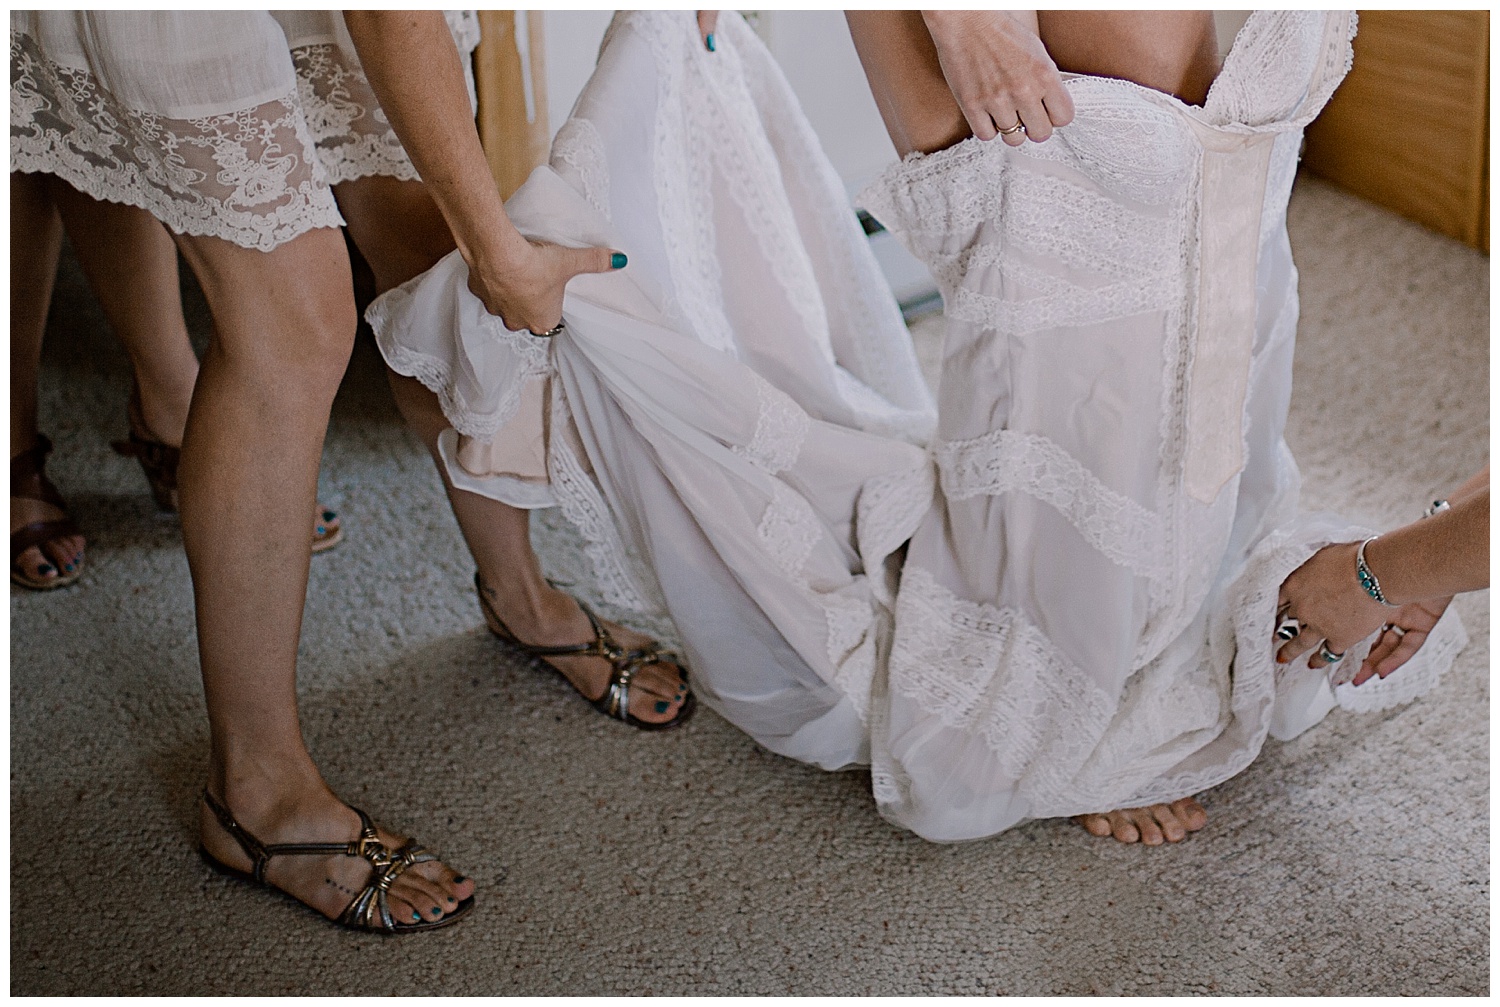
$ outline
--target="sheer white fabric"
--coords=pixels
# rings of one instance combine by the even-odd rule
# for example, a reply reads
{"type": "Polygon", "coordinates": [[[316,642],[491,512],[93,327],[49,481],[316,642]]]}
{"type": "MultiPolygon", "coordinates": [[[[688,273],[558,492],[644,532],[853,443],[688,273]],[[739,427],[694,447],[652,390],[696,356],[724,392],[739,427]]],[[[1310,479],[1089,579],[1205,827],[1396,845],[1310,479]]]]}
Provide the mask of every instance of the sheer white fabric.
{"type": "MultiPolygon", "coordinates": [[[[1333,689],[1303,662],[1279,669],[1270,646],[1278,584],[1316,548],[1360,532],[1333,517],[1297,515],[1297,470],[1283,442],[1298,300],[1284,218],[1301,130],[1347,71],[1352,15],[1258,11],[1243,30],[1204,109],[1119,80],[1071,79],[1077,118],[1049,143],[1016,147],[973,141],[895,166],[861,198],[940,278],[949,318],[935,440],[922,452],[931,417],[908,341],[833,174],[765,49],[736,15],[722,16],[720,52],[703,52],[690,13],[619,14],[552,160],[514,197],[509,210],[530,234],[564,242],[614,245],[630,253],[628,270],[574,280],[564,305],[567,331],[549,344],[505,331],[477,307],[456,254],[370,311],[388,361],[438,390],[459,442],[544,436],[551,492],[589,536],[619,599],[661,600],[677,624],[703,698],[770,749],[829,769],[868,761],[881,813],[931,840],[977,839],[1025,820],[1176,799],[1231,777],[1255,757],[1268,733],[1289,738],[1334,708],[1404,701],[1434,682],[1464,638],[1450,613],[1414,664],[1381,685],[1333,689]]],[[[453,455],[449,469],[483,491],[518,504],[536,473],[464,470],[453,455]]]]}
{"type": "MultiPolygon", "coordinates": [[[[369,88],[338,12],[199,11],[195,12],[13,11],[11,15],[11,170],[50,172],[96,198],[143,207],[178,232],[219,237],[265,251],[312,228],[342,225],[329,185],[373,174],[415,179],[415,171],[369,88]]],[[[448,25],[465,58],[479,41],[473,12],[447,12],[448,25]]]]}

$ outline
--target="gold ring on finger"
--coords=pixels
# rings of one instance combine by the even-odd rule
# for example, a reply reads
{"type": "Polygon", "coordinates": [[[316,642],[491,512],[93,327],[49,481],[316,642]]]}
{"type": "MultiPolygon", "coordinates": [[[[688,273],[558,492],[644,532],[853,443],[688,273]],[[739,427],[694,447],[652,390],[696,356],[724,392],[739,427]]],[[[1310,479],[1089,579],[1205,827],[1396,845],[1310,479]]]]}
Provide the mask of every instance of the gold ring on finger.
{"type": "Polygon", "coordinates": [[[1026,129],[1024,122],[1018,120],[1016,124],[1009,128],[999,130],[999,135],[1012,135],[1018,132],[1024,132],[1026,129]]]}
{"type": "Polygon", "coordinates": [[[540,338],[548,338],[556,336],[565,329],[565,323],[560,321],[556,326],[544,332],[537,332],[533,330],[528,330],[531,335],[540,338]]]}

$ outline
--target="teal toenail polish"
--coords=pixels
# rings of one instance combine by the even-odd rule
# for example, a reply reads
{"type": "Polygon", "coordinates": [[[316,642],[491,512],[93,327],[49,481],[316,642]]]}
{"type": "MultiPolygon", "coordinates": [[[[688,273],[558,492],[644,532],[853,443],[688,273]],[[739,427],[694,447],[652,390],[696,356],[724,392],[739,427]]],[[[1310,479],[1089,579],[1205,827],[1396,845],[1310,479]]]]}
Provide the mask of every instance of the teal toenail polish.
{"type": "Polygon", "coordinates": [[[55,568],[50,564],[44,563],[37,566],[38,574],[49,574],[55,572],[55,568]]]}
{"type": "Polygon", "coordinates": [[[442,915],[443,911],[440,907],[434,907],[431,911],[433,915],[442,915]]]}
{"type": "Polygon", "coordinates": [[[461,884],[467,880],[466,876],[459,875],[455,875],[453,879],[453,883],[457,884],[461,884]]]}
{"type": "Polygon", "coordinates": [[[324,510],[322,513],[323,520],[330,523],[338,517],[337,513],[332,510],[324,510]]]}
{"type": "Polygon", "coordinates": [[[670,704],[665,701],[660,701],[655,704],[655,712],[659,713],[665,713],[669,708],[670,704]]]}
{"type": "Polygon", "coordinates": [[[624,268],[628,262],[627,256],[624,253],[616,252],[611,255],[611,268],[616,269],[624,268]]]}
{"type": "Polygon", "coordinates": [[[446,900],[449,904],[456,904],[456,899],[450,895],[446,900]]]}
{"type": "Polygon", "coordinates": [[[316,526],[316,533],[320,535],[325,534],[326,528],[322,525],[316,526]]]}
{"type": "Polygon", "coordinates": [[[412,917],[412,921],[420,921],[421,917],[419,913],[413,910],[412,917]]]}
{"type": "Polygon", "coordinates": [[[64,568],[66,572],[72,572],[74,568],[73,564],[69,563],[65,564],[64,568]]]}
{"type": "Polygon", "coordinates": [[[710,52],[716,52],[716,40],[714,34],[711,33],[706,36],[705,41],[706,48],[710,52]]]}

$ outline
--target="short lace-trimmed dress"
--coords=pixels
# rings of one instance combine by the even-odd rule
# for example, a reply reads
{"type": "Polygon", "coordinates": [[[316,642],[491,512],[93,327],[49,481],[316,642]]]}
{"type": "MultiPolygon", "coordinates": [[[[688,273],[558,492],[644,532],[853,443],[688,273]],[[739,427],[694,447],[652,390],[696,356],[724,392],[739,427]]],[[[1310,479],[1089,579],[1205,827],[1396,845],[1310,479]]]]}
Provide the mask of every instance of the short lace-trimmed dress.
{"type": "Polygon", "coordinates": [[[1272,656],[1277,590],[1284,577],[1321,546],[1363,534],[1336,516],[1298,513],[1298,470],[1283,440],[1299,301],[1285,222],[1301,132],[1348,70],[1353,14],[1264,10],[1251,15],[1202,109],[1120,79],[1072,78],[1076,120],[1044,144],[965,143],[895,165],[860,198],[939,278],[949,325],[935,417],[906,333],[837,178],[770,55],[738,14],[721,15],[718,53],[703,51],[690,12],[617,14],[593,77],[543,166],[507,205],[518,226],[539,238],[625,249],[628,269],[572,280],[563,306],[567,330],[551,342],[505,331],[472,297],[457,253],[375,303],[369,313],[388,363],[437,390],[454,429],[444,450],[454,482],[520,506],[560,505],[587,538],[606,599],[670,612],[703,700],[772,751],[831,769],[867,763],[880,813],[933,841],[988,837],[1023,821],[1175,800],[1230,778],[1256,757],[1268,735],[1291,738],[1337,706],[1366,711],[1409,700],[1434,684],[1465,640],[1451,609],[1414,660],[1391,678],[1354,688],[1272,656]]]}
{"type": "MultiPolygon", "coordinates": [[[[13,11],[11,15],[11,171],[53,173],[94,198],[142,207],[178,233],[222,238],[264,252],[313,228],[340,226],[343,222],[329,186],[369,175],[418,177],[367,84],[339,12],[199,11],[195,12],[13,11]]],[[[478,43],[477,20],[470,11],[445,14],[461,53],[468,55],[478,43]]]]}

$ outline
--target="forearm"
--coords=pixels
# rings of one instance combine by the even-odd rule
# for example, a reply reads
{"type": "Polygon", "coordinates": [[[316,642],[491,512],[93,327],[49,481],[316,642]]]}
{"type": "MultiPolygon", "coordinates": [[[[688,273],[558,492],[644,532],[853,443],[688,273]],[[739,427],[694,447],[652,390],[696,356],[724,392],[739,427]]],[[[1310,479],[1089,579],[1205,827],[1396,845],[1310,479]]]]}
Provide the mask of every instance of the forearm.
{"type": "Polygon", "coordinates": [[[1398,605],[1431,598],[1440,598],[1488,586],[1488,485],[1475,489],[1471,482],[1460,489],[1468,492],[1444,512],[1394,530],[1367,544],[1365,553],[1366,563],[1377,578],[1387,601],[1398,605]]]}
{"type": "Polygon", "coordinates": [[[442,13],[429,11],[345,11],[345,21],[372,89],[421,177],[452,231],[456,244],[471,266],[483,261],[499,263],[519,254],[525,242],[507,218],[475,128],[462,66],[442,13]]]}

